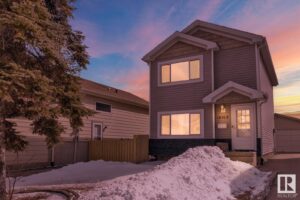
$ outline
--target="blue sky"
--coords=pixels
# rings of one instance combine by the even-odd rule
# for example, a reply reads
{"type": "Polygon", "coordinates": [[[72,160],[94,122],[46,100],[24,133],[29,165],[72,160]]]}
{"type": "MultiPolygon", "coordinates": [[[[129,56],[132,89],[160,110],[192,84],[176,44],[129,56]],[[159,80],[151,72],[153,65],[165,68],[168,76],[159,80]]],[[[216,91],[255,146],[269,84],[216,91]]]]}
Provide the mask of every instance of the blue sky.
{"type": "Polygon", "coordinates": [[[207,21],[263,35],[267,37],[281,86],[275,89],[275,96],[276,112],[291,112],[300,111],[300,91],[296,88],[300,88],[300,44],[300,26],[298,20],[300,16],[300,0],[253,0],[249,1],[243,0],[212,0],[208,1],[198,0],[158,0],[146,1],[112,0],[108,1],[100,0],[78,0],[75,4],[76,10],[74,14],[74,18],[71,22],[74,28],[83,32],[86,37],[85,43],[89,47],[90,63],[87,70],[80,74],[85,78],[129,91],[146,99],[148,98],[148,66],[141,61],[141,57],[161,41],[177,30],[181,30],[196,19],[207,21]]]}

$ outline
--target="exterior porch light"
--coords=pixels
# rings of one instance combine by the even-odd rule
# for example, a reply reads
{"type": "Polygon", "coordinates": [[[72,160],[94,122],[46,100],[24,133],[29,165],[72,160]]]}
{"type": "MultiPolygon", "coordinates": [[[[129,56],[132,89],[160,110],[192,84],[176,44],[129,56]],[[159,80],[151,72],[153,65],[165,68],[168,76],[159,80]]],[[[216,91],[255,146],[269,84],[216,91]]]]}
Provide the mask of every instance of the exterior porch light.
{"type": "Polygon", "coordinates": [[[226,109],[224,105],[222,104],[220,108],[220,113],[226,113],[226,109]]]}

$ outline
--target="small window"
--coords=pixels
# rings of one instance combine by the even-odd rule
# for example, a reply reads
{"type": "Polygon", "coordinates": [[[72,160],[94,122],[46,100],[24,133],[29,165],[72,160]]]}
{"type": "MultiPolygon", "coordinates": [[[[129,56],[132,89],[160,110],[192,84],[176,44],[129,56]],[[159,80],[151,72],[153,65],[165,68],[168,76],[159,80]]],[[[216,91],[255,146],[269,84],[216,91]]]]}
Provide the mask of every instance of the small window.
{"type": "Polygon", "coordinates": [[[190,61],[190,79],[196,79],[200,78],[200,60],[193,60],[195,61],[190,61]]]}
{"type": "Polygon", "coordinates": [[[170,65],[163,65],[162,68],[162,73],[161,71],[162,75],[162,83],[166,83],[170,82],[170,65]]]}
{"type": "Polygon", "coordinates": [[[98,111],[111,112],[111,105],[106,104],[102,103],[96,102],[96,110],[98,111]]]}
{"type": "Polygon", "coordinates": [[[196,113],[198,114],[190,114],[190,133],[193,134],[200,134],[200,114],[196,113]]]}
{"type": "Polygon", "coordinates": [[[164,135],[169,135],[170,131],[170,115],[162,115],[161,120],[161,134],[164,135]]]}

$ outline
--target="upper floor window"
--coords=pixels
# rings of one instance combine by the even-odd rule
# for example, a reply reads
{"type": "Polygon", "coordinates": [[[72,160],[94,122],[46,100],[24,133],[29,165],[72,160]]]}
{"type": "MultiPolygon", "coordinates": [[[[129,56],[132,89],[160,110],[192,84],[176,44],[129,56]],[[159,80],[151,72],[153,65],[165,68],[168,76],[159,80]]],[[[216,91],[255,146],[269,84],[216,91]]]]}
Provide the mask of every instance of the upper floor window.
{"type": "Polygon", "coordinates": [[[98,102],[96,102],[96,110],[98,111],[111,112],[111,105],[106,104],[98,102]]]}
{"type": "Polygon", "coordinates": [[[175,62],[165,63],[160,65],[160,70],[161,78],[160,83],[163,84],[174,83],[184,81],[196,80],[200,80],[202,78],[201,69],[202,68],[201,63],[201,59],[197,58],[198,59],[192,59],[180,62],[175,62]]]}

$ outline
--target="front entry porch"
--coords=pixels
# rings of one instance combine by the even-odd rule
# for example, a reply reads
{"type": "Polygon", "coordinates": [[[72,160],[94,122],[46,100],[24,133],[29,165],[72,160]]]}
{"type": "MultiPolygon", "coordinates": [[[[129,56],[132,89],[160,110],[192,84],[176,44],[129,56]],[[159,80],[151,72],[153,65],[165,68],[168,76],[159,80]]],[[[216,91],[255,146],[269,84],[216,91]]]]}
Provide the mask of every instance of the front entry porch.
{"type": "Polygon", "coordinates": [[[252,151],[256,152],[260,150],[260,142],[256,141],[260,138],[258,131],[259,122],[260,124],[257,107],[258,102],[263,101],[264,97],[263,93],[257,90],[256,90],[230,81],[208,95],[203,99],[203,102],[212,104],[214,108],[214,121],[215,135],[214,133],[216,139],[229,139],[231,142],[230,146],[230,150],[235,151],[252,151]]]}

